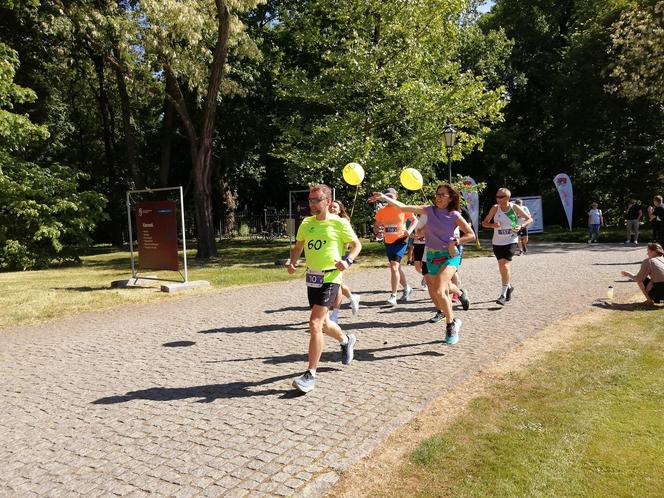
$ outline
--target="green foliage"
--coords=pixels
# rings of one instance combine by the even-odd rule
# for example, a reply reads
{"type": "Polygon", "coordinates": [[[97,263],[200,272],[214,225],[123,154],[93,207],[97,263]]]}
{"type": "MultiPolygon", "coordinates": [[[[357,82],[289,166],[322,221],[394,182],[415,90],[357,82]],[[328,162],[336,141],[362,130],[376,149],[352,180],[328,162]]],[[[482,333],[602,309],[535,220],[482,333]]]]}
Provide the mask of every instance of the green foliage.
{"type": "Polygon", "coordinates": [[[519,0],[498,0],[491,13],[481,18],[480,25],[485,32],[502,29],[515,45],[502,77],[508,92],[509,103],[505,110],[505,119],[486,140],[483,154],[474,154],[464,161],[465,168],[475,179],[487,181],[489,190],[506,184],[517,194],[542,195],[548,223],[562,222],[563,213],[552,179],[559,172],[569,173],[574,185],[576,222],[585,224],[584,215],[591,201],[598,201],[605,212],[612,208],[609,221],[616,222],[626,196],[633,193],[645,203],[661,189],[664,158],[663,119],[661,108],[643,99],[629,99],[608,90],[616,81],[610,76],[616,61],[612,38],[616,21],[637,2],[630,0],[575,0],[567,2],[519,0]]]}
{"type": "MultiPolygon", "coordinates": [[[[23,151],[30,142],[38,138],[44,138],[49,135],[45,127],[33,124],[27,115],[18,114],[11,111],[16,105],[34,101],[37,96],[32,90],[22,87],[14,82],[18,60],[17,52],[0,42],[0,161],[4,155],[23,151]]],[[[2,169],[0,163],[0,174],[2,169]]]]}
{"type": "Polygon", "coordinates": [[[93,192],[77,192],[79,178],[83,176],[63,166],[54,165],[44,168],[21,159],[20,154],[37,139],[45,139],[48,135],[46,127],[33,124],[27,116],[11,112],[15,105],[35,101],[35,93],[14,83],[15,72],[18,65],[17,52],[0,43],[0,200],[0,270],[24,269],[43,266],[54,258],[63,259],[76,258],[76,247],[89,241],[89,234],[97,221],[103,218],[104,198],[93,192]]]}
{"type": "Polygon", "coordinates": [[[647,97],[664,104],[664,0],[655,2],[640,2],[644,5],[639,5],[622,13],[620,20],[615,23],[613,28],[612,39],[614,50],[617,56],[617,61],[611,73],[616,82],[609,87],[619,91],[629,98],[647,97]]]}
{"type": "MultiPolygon", "coordinates": [[[[504,104],[501,86],[490,89],[481,72],[460,60],[460,48],[466,28],[458,23],[463,1],[399,2],[395,1],[315,0],[289,10],[277,27],[283,38],[284,54],[279,76],[279,94],[289,105],[289,113],[279,120],[283,133],[275,154],[286,162],[290,179],[300,184],[325,181],[338,186],[342,166],[351,161],[359,162],[366,169],[365,183],[375,189],[397,184],[400,171],[407,166],[421,170],[427,184],[434,182],[437,176],[436,165],[443,161],[442,130],[450,122],[458,129],[458,144],[454,152],[456,159],[481,146],[493,123],[501,119],[500,111],[504,104]]],[[[491,54],[482,60],[491,62],[491,54]]],[[[505,52],[503,43],[499,51],[505,52]]]]}
{"type": "Polygon", "coordinates": [[[99,194],[87,191],[77,192],[80,175],[65,166],[54,166],[44,169],[34,164],[11,162],[2,165],[4,173],[0,175],[0,198],[4,199],[0,211],[0,270],[22,270],[45,266],[53,260],[61,261],[78,259],[78,251],[90,242],[90,234],[97,222],[104,219],[105,199],[99,194]]]}

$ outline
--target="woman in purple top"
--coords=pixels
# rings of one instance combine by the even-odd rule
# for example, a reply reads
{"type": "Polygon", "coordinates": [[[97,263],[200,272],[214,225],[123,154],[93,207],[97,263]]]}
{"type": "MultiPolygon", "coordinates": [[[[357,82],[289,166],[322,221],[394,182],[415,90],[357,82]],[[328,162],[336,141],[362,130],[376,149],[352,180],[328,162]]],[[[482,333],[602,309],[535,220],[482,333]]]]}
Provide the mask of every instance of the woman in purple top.
{"type": "Polygon", "coordinates": [[[445,340],[449,345],[458,342],[461,320],[454,317],[450,293],[459,294],[465,310],[469,305],[469,300],[465,292],[457,288],[450,282],[456,272],[460,262],[459,244],[475,241],[475,235],[473,229],[462,217],[460,211],[460,195],[450,184],[444,184],[437,187],[433,205],[423,206],[406,205],[379,192],[375,192],[370,198],[369,202],[381,201],[392,205],[404,212],[410,212],[427,215],[427,222],[425,226],[425,234],[427,249],[423,268],[426,268],[426,279],[430,294],[437,308],[444,311],[447,323],[445,340]],[[458,236],[457,227],[463,235],[458,236]]]}

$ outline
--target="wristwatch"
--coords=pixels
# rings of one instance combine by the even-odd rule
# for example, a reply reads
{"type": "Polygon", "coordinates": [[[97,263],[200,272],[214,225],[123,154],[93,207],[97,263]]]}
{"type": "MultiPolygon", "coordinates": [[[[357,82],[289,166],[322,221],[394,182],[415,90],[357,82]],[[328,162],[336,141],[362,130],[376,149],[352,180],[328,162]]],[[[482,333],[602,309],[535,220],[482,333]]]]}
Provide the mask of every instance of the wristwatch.
{"type": "Polygon", "coordinates": [[[347,257],[342,259],[345,259],[343,260],[347,262],[349,266],[353,264],[354,262],[354,260],[349,257],[347,257]]]}

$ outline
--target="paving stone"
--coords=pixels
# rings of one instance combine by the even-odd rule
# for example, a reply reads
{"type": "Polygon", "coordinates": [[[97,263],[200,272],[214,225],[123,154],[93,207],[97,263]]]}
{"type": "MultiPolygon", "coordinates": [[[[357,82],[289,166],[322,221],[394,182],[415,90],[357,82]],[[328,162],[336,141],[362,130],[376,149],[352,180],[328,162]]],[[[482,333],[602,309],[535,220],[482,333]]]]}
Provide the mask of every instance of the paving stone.
{"type": "MultiPolygon", "coordinates": [[[[454,311],[463,321],[460,342],[452,348],[443,344],[441,326],[428,323],[433,309],[425,291],[415,290],[412,301],[389,308],[383,306],[390,278],[386,268],[362,270],[356,266],[344,277],[351,288],[362,296],[361,314],[355,318],[344,306],[340,319],[341,328],[358,336],[354,364],[347,368],[340,364],[339,347],[327,338],[314,392],[294,398],[290,382],[306,368],[308,306],[305,287],[299,281],[221,290],[203,294],[82,314],[37,324],[3,329],[0,353],[0,397],[3,401],[0,435],[0,496],[145,496],[227,496],[231,493],[275,496],[296,496],[312,484],[322,492],[334,483],[334,477],[374,449],[392,433],[447,390],[489,365],[549,324],[586,310],[614,284],[617,298],[638,294],[636,285],[615,283],[620,268],[635,272],[644,250],[620,245],[552,244],[532,244],[530,255],[514,259],[513,267],[514,299],[503,308],[493,304],[501,286],[494,257],[465,260],[460,276],[473,301],[470,311],[454,311]],[[519,323],[501,330],[501,341],[495,341],[496,323],[519,323]],[[191,347],[174,348],[163,345],[178,341],[192,341],[191,347]]],[[[410,268],[405,269],[408,279],[418,283],[420,277],[410,268]]]]}

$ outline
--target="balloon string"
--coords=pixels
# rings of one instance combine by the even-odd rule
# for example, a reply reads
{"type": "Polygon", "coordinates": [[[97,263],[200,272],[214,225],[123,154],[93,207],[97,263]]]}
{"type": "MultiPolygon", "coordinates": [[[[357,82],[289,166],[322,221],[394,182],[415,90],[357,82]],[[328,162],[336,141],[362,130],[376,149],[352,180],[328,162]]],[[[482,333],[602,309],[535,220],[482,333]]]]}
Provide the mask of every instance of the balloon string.
{"type": "Polygon", "coordinates": [[[356,190],[353,202],[351,209],[350,218],[352,222],[352,220],[353,214],[356,201],[359,190],[359,183],[356,187],[356,190]]]}

